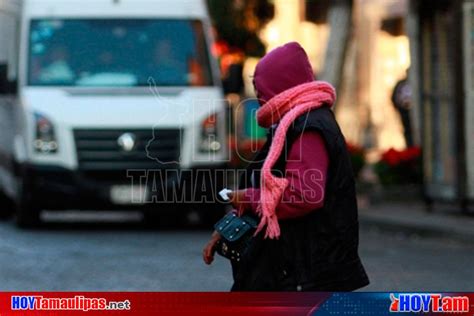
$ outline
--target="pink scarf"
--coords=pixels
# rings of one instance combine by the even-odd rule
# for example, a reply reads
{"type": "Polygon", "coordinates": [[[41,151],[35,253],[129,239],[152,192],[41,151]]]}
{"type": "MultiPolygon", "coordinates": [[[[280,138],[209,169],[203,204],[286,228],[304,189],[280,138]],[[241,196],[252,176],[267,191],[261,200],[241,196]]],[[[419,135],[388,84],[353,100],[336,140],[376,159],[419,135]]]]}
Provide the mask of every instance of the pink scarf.
{"type": "Polygon", "coordinates": [[[269,151],[262,168],[261,173],[261,185],[260,189],[261,193],[260,202],[257,211],[262,218],[255,234],[257,234],[266,226],[265,238],[274,239],[280,237],[280,229],[276,213],[276,208],[279,203],[283,193],[288,185],[288,180],[285,178],[280,178],[273,175],[271,170],[281,154],[285,141],[287,131],[289,127],[296,118],[312,110],[323,106],[324,105],[332,106],[336,99],[336,92],[333,86],[328,83],[321,81],[314,81],[293,87],[273,97],[258,110],[257,115],[257,120],[260,126],[267,128],[278,123],[269,151]]]}

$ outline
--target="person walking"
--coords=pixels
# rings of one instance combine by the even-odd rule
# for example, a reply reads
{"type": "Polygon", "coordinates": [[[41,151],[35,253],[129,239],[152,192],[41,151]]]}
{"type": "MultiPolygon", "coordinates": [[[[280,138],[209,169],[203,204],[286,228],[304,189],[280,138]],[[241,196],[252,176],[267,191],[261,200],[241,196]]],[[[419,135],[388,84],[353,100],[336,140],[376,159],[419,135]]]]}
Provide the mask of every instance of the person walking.
{"type": "MultiPolygon", "coordinates": [[[[267,141],[247,170],[240,184],[240,189],[230,194],[232,203],[240,216],[244,214],[255,216],[259,224],[245,251],[239,259],[231,261],[234,281],[231,291],[351,291],[367,285],[369,281],[358,254],[358,214],[355,189],[355,182],[345,140],[331,109],[336,99],[335,89],[328,83],[315,80],[306,52],[298,43],[292,42],[271,51],[258,63],[254,75],[254,84],[260,105],[257,115],[258,125],[270,129],[267,141]]],[[[215,231],[203,251],[203,259],[208,264],[212,263],[216,245],[222,237],[215,231]]]]}
{"type": "Polygon", "coordinates": [[[391,99],[393,104],[395,108],[398,112],[403,126],[404,132],[404,136],[407,147],[414,147],[414,142],[412,128],[411,118],[412,98],[412,92],[411,87],[408,80],[408,69],[407,72],[407,76],[403,79],[397,82],[396,86],[394,88],[391,99]]]}

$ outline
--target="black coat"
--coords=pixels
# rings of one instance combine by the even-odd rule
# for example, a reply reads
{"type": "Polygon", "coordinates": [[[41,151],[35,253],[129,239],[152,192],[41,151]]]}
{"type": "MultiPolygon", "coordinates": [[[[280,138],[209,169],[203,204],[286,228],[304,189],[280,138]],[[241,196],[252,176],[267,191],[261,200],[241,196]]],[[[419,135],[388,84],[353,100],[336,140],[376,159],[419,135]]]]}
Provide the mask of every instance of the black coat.
{"type": "MultiPolygon", "coordinates": [[[[296,120],[288,131],[285,148],[290,148],[292,143],[303,131],[312,130],[319,132],[323,136],[329,156],[329,165],[325,193],[324,207],[300,218],[279,221],[282,236],[277,240],[263,239],[263,232],[255,237],[239,263],[233,263],[233,272],[234,280],[233,291],[351,291],[367,285],[369,281],[358,255],[358,213],[356,200],[355,183],[349,154],[346,148],[345,140],[331,110],[326,107],[311,111],[296,120]]],[[[257,156],[254,163],[250,164],[241,182],[241,188],[250,187],[252,173],[255,173],[254,184],[260,184],[259,173],[271,142],[271,136],[257,156]]],[[[284,172],[286,149],[276,164],[273,172],[281,174],[284,172]]]]}

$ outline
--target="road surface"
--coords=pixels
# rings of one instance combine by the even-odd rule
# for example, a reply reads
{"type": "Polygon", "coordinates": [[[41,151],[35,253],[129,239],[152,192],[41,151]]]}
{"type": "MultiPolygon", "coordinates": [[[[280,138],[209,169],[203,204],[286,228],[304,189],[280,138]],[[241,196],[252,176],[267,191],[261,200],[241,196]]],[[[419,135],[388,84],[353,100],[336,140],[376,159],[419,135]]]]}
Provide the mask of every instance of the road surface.
{"type": "MultiPolygon", "coordinates": [[[[216,291],[228,291],[232,283],[230,267],[226,260],[217,258],[212,266],[205,266],[201,259],[201,250],[211,232],[197,226],[172,224],[156,229],[147,228],[141,223],[139,213],[108,213],[90,212],[85,215],[70,212],[46,214],[48,221],[41,229],[28,231],[16,229],[12,221],[0,222],[0,290],[21,291],[216,291]]],[[[444,239],[428,239],[420,237],[378,231],[372,228],[361,227],[361,256],[371,279],[371,285],[363,290],[378,291],[474,291],[474,246],[444,239]]]]}

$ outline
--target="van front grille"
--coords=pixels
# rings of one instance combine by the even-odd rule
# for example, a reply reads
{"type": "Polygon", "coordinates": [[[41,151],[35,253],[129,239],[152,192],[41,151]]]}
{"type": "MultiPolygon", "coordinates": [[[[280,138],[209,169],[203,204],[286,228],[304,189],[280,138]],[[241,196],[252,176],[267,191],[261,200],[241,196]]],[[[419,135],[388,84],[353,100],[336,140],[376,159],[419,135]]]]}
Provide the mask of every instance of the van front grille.
{"type": "Polygon", "coordinates": [[[112,170],[143,169],[158,169],[176,167],[179,163],[181,140],[181,130],[177,129],[151,129],[147,130],[127,129],[75,129],[74,133],[79,169],[87,171],[112,170]],[[125,141],[118,141],[121,136],[125,141]]]}

